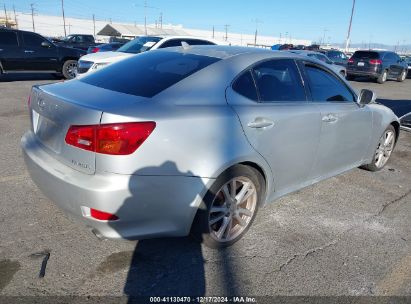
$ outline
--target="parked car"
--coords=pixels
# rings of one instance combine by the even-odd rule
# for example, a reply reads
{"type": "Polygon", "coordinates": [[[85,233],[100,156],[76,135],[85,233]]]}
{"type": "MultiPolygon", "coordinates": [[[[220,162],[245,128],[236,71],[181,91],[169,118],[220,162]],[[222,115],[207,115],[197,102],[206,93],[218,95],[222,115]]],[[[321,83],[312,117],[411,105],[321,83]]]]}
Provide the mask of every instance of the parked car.
{"type": "Polygon", "coordinates": [[[347,63],[349,58],[345,53],[338,50],[323,50],[322,53],[324,53],[329,59],[333,61],[333,63],[339,65],[346,66],[347,63]]]}
{"type": "Polygon", "coordinates": [[[95,46],[89,47],[88,51],[87,52],[88,54],[93,53],[102,52],[115,51],[119,48],[124,45],[124,43],[116,42],[112,42],[114,43],[110,43],[100,44],[95,46]]]}
{"type": "Polygon", "coordinates": [[[348,61],[347,66],[347,79],[352,80],[358,76],[364,76],[372,79],[376,79],[378,83],[382,84],[388,79],[394,79],[400,82],[404,81],[406,79],[408,71],[408,65],[396,53],[389,51],[363,50],[361,51],[356,51],[348,61]]]}
{"type": "Polygon", "coordinates": [[[411,72],[410,74],[411,66],[411,56],[406,56],[404,59],[405,62],[408,66],[408,77],[411,77],[411,72]]]}
{"type": "Polygon", "coordinates": [[[40,35],[36,33],[11,29],[0,29],[0,73],[16,73],[29,72],[56,73],[61,74],[68,79],[74,78],[76,74],[77,62],[80,57],[86,53],[84,51],[56,45],[40,35]]]}
{"type": "Polygon", "coordinates": [[[56,43],[63,46],[75,48],[87,51],[89,48],[96,45],[95,40],[93,35],[79,34],[73,34],[65,37],[56,43]]]}
{"type": "Polygon", "coordinates": [[[336,64],[325,55],[319,52],[310,51],[302,50],[292,50],[289,52],[291,52],[305,56],[311,57],[321,61],[328,65],[334,72],[339,74],[343,77],[347,76],[346,75],[346,69],[344,66],[338,65],[336,64]]]}
{"type": "Polygon", "coordinates": [[[152,51],[128,58],[84,77],[70,81],[33,87],[29,101],[31,127],[21,140],[24,158],[31,177],[41,190],[64,210],[91,227],[97,236],[109,238],[138,239],[168,236],[184,236],[190,233],[210,247],[222,247],[231,245],[243,236],[253,221],[259,208],[286,194],[359,166],[377,172],[387,163],[399,134],[399,120],[389,108],[373,102],[376,98],[372,91],[363,90],[360,95],[326,65],[312,58],[291,53],[252,48],[221,46],[194,46],[190,48],[172,48],[152,51]]]}
{"type": "Polygon", "coordinates": [[[85,56],[79,61],[78,76],[84,76],[85,73],[91,73],[114,62],[121,60],[146,51],[170,47],[181,46],[183,41],[191,45],[213,45],[218,44],[216,41],[208,39],[197,38],[190,36],[141,36],[125,44],[116,51],[91,54],[85,56]]]}

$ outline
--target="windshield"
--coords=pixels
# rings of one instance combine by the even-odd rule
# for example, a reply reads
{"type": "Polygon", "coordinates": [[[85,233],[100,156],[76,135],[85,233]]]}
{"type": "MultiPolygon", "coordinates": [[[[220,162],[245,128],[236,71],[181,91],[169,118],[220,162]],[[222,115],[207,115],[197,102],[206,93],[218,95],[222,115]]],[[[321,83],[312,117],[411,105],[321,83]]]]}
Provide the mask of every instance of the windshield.
{"type": "Polygon", "coordinates": [[[143,37],[139,37],[127,43],[118,49],[117,51],[127,53],[133,53],[135,54],[140,53],[146,51],[152,47],[159,41],[163,38],[157,37],[149,37],[145,36],[143,37]]]}
{"type": "Polygon", "coordinates": [[[313,57],[328,64],[332,64],[332,61],[326,56],[321,54],[313,53],[309,53],[308,55],[309,57],[313,57]]]}
{"type": "Polygon", "coordinates": [[[109,90],[137,96],[148,97],[152,97],[187,77],[212,64],[220,60],[219,58],[174,52],[156,51],[150,51],[137,56],[132,56],[115,64],[110,65],[99,71],[93,73],[80,79],[80,81],[109,90]]]}
{"type": "Polygon", "coordinates": [[[371,51],[356,51],[353,56],[353,58],[358,59],[379,59],[379,53],[371,51]]]}
{"type": "Polygon", "coordinates": [[[75,36],[72,35],[70,35],[65,37],[61,40],[64,41],[68,41],[75,36]]]}

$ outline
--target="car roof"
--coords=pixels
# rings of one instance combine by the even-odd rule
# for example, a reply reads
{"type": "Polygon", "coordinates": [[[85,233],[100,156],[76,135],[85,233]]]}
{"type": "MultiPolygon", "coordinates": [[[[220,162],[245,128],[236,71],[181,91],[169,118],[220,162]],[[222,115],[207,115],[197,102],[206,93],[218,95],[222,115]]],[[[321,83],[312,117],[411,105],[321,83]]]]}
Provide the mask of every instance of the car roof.
{"type": "Polygon", "coordinates": [[[292,53],[304,55],[313,54],[317,54],[325,56],[323,53],[315,51],[305,50],[287,50],[288,52],[292,52],[292,53]]]}
{"type": "Polygon", "coordinates": [[[156,50],[157,51],[175,52],[188,54],[199,55],[218,58],[221,59],[227,59],[236,56],[240,56],[245,57],[249,56],[252,57],[256,55],[261,55],[258,57],[277,58],[295,58],[306,59],[301,55],[296,53],[292,53],[287,51],[274,51],[266,49],[251,47],[230,46],[224,45],[197,45],[195,46],[190,46],[187,48],[179,47],[173,47],[156,50]]]}

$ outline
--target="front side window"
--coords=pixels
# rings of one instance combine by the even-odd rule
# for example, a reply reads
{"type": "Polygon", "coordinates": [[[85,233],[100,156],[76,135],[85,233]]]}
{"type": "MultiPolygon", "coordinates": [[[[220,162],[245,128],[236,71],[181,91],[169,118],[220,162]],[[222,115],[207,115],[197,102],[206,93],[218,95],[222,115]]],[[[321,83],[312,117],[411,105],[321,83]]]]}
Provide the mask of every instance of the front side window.
{"type": "Polygon", "coordinates": [[[255,101],[259,100],[258,99],[258,97],[251,71],[247,71],[239,77],[237,79],[234,83],[233,86],[233,90],[240,94],[241,95],[255,101]]]}
{"type": "Polygon", "coordinates": [[[278,60],[273,60],[264,62],[258,65],[253,69],[255,81],[258,89],[260,100],[262,102],[297,102],[306,101],[306,97],[305,92],[298,69],[293,59],[280,59],[278,60]]]}
{"type": "Polygon", "coordinates": [[[46,41],[45,39],[38,35],[30,33],[23,33],[23,37],[24,43],[26,46],[36,47],[40,47],[42,42],[46,41]]]}
{"type": "Polygon", "coordinates": [[[11,46],[18,46],[17,36],[15,32],[1,31],[0,32],[0,45],[11,46]]]}
{"type": "Polygon", "coordinates": [[[137,96],[148,97],[152,97],[202,69],[220,60],[219,58],[189,54],[184,54],[175,52],[155,51],[150,51],[137,56],[133,56],[129,58],[108,66],[80,79],[80,81],[109,90],[137,96]]]}
{"type": "Polygon", "coordinates": [[[312,100],[316,102],[355,102],[355,98],[351,91],[335,76],[329,73],[324,70],[314,66],[306,65],[305,69],[309,84],[311,90],[312,100]]]}

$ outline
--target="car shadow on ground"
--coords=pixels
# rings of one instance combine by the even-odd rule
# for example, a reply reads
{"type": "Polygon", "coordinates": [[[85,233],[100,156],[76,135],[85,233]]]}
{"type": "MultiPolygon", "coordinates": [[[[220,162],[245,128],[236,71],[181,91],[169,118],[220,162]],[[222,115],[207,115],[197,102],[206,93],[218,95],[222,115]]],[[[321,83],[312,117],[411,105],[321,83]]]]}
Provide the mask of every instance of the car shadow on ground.
{"type": "MultiPolygon", "coordinates": [[[[129,299],[129,303],[138,302],[140,296],[189,296],[193,297],[204,296],[206,292],[205,263],[203,256],[201,240],[195,240],[189,237],[162,238],[142,240],[138,242],[132,255],[131,262],[123,292],[129,299]]],[[[129,182],[130,197],[127,198],[117,212],[121,218],[122,213],[128,214],[137,208],[140,212],[144,212],[144,205],[149,204],[136,189],[136,183],[140,183],[142,175],[158,176],[166,173],[179,179],[183,175],[194,178],[192,172],[180,172],[174,162],[168,161],[157,167],[147,167],[139,170],[132,175],[129,182]]],[[[237,295],[234,272],[229,260],[230,248],[214,252],[219,263],[215,266],[220,267],[220,276],[221,288],[228,294],[237,295]]],[[[173,197],[165,193],[164,203],[173,203],[173,197]]],[[[196,200],[197,194],[187,199],[193,209],[191,202],[196,200]]],[[[123,231],[117,231],[124,238],[129,239],[123,231]]],[[[113,222],[112,227],[116,230],[117,226],[113,222]]],[[[201,206],[196,209],[203,212],[201,206]]],[[[188,210],[181,210],[181,212],[188,212],[188,210]]],[[[204,183],[200,188],[205,188],[204,183]]],[[[159,209],[158,212],[165,212],[159,209]]],[[[152,199],[151,203],[156,203],[152,199]]]]}
{"type": "Polygon", "coordinates": [[[63,80],[63,76],[57,75],[58,74],[38,73],[13,73],[9,74],[4,74],[0,75],[0,82],[8,82],[23,81],[44,80],[49,80],[54,81],[63,80]]]}

